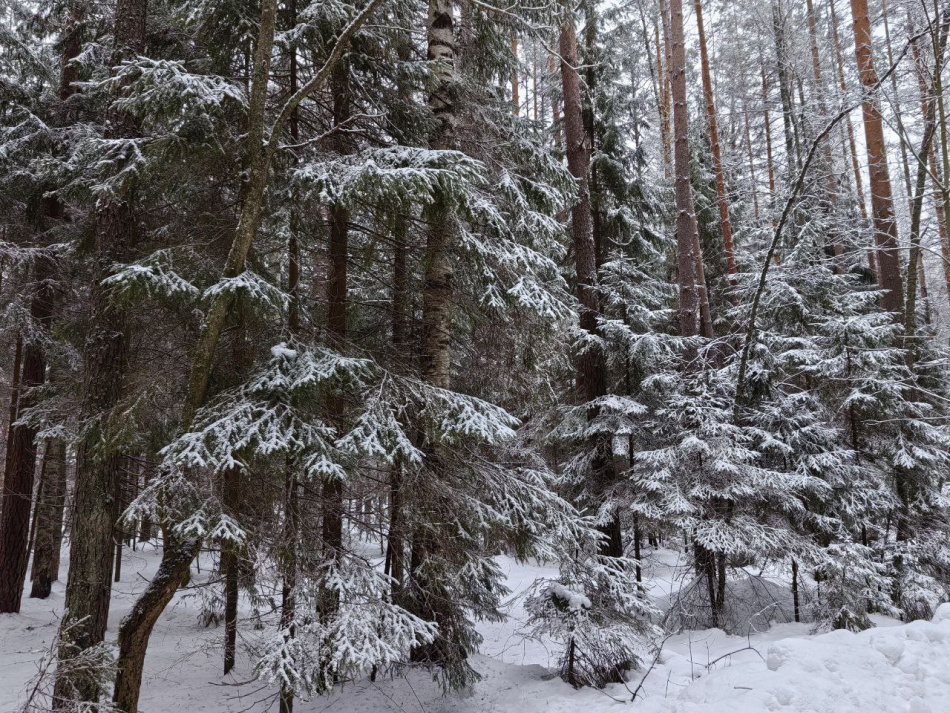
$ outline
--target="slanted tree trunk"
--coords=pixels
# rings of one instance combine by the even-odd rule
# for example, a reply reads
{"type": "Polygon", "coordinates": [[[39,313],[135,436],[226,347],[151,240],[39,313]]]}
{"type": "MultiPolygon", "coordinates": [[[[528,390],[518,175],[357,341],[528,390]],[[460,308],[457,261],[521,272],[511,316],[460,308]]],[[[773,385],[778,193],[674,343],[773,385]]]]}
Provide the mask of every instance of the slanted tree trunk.
{"type": "Polygon", "coordinates": [[[876,96],[870,92],[878,82],[873,60],[872,42],[867,0],[851,0],[856,56],[860,79],[867,92],[862,106],[869,168],[869,183],[871,195],[872,216],[877,252],[879,283],[885,291],[881,300],[882,307],[893,314],[895,321],[902,322],[904,318],[903,286],[899,256],[898,229],[893,204],[891,182],[888,168],[883,123],[876,96]]]}
{"type": "MultiPolygon", "coordinates": [[[[933,207],[937,222],[941,251],[942,263],[948,298],[950,298],[950,242],[944,210],[943,183],[942,173],[937,162],[935,146],[936,141],[931,141],[927,157],[929,170],[932,178],[933,188],[932,193],[933,207]]],[[[911,47],[917,71],[918,83],[920,94],[922,116],[927,116],[929,102],[937,100],[931,98],[927,82],[925,78],[926,72],[916,41],[911,47]]]]}
{"type": "MultiPolygon", "coordinates": [[[[233,278],[241,273],[258,228],[263,210],[271,160],[278,149],[284,127],[302,101],[320,87],[341,57],[353,36],[384,1],[371,0],[337,37],[324,64],[300,89],[285,102],[271,127],[269,140],[265,143],[266,103],[276,19],[276,0],[263,0],[254,57],[251,87],[248,105],[248,181],[242,202],[240,218],[222,274],[222,278],[233,278]]],[[[158,572],[119,629],[118,672],[112,700],[116,708],[127,713],[136,712],[147,645],[154,624],[173,596],[178,583],[187,576],[192,561],[201,549],[201,540],[192,538],[176,543],[166,536],[167,543],[158,572]]],[[[216,348],[231,307],[231,300],[220,296],[208,307],[193,359],[180,427],[184,431],[189,428],[197,411],[205,402],[208,382],[216,348]]]]}
{"type": "Polygon", "coordinates": [[[63,516],[66,492],[66,481],[65,464],[66,454],[65,443],[58,439],[52,439],[47,442],[42,464],[40,494],[37,501],[36,534],[34,541],[33,560],[31,575],[32,585],[30,597],[44,599],[49,596],[53,583],[58,577],[59,553],[62,541],[63,516]]]}
{"type": "MultiPolygon", "coordinates": [[[[117,263],[127,262],[136,240],[137,223],[132,190],[124,195],[101,199],[97,208],[94,252],[96,267],[90,302],[90,323],[84,348],[84,365],[82,417],[88,424],[78,448],[74,514],[64,616],[61,623],[59,657],[61,662],[103,641],[110,601],[115,509],[114,492],[121,456],[104,445],[111,441],[109,433],[113,428],[114,410],[121,399],[129,349],[128,316],[124,309],[116,305],[101,284],[117,263]]],[[[115,44],[110,62],[115,67],[126,59],[143,53],[145,48],[146,0],[117,0],[114,27],[115,44]]],[[[72,699],[89,702],[95,701],[100,693],[86,680],[77,680],[60,673],[54,687],[55,700],[61,705],[72,699]]],[[[115,140],[135,138],[137,131],[134,119],[115,109],[109,118],[105,137],[115,140]]]]}

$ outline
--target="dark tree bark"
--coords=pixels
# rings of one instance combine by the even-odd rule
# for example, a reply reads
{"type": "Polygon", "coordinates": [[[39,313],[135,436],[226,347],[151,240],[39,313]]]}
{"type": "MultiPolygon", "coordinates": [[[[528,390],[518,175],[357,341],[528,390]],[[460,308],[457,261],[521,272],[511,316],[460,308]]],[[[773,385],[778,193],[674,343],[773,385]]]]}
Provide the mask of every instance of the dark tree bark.
{"type": "MultiPolygon", "coordinates": [[[[333,347],[342,348],[347,338],[347,309],[349,234],[349,211],[343,204],[335,204],[330,207],[327,289],[327,335],[333,347]]],[[[344,500],[344,482],[337,478],[328,478],[322,485],[322,534],[324,559],[329,562],[340,558],[343,546],[344,500]]],[[[350,87],[348,62],[343,61],[338,64],[331,77],[331,85],[333,89],[333,117],[334,127],[341,127],[348,121],[350,114],[350,87]]],[[[342,428],[345,415],[345,403],[337,396],[330,396],[326,405],[331,422],[342,428]]],[[[336,611],[339,605],[337,593],[325,589],[321,594],[321,614],[327,616],[336,611]]],[[[341,153],[348,153],[351,149],[350,143],[342,134],[337,140],[337,150],[341,153]]]]}
{"type": "MultiPolygon", "coordinates": [[[[11,421],[11,431],[0,508],[0,613],[19,612],[29,557],[29,543],[30,519],[36,463],[36,428],[11,421]]],[[[34,390],[45,383],[46,363],[42,345],[35,340],[24,341],[20,387],[17,391],[23,391],[18,400],[17,417],[37,402],[34,390]]],[[[39,255],[34,266],[34,294],[31,300],[31,319],[41,330],[48,331],[53,317],[53,298],[50,280],[52,269],[51,258],[39,255]]]]}
{"type": "Polygon", "coordinates": [[[62,543],[63,517],[66,493],[66,449],[63,440],[51,439],[47,443],[42,465],[40,493],[38,497],[36,523],[36,535],[34,540],[33,561],[31,573],[32,585],[30,597],[43,599],[49,596],[53,582],[58,579],[59,554],[62,543]]]}
{"type": "MultiPolygon", "coordinates": [[[[594,217],[588,178],[590,167],[590,137],[585,128],[582,93],[577,68],[579,64],[576,34],[573,18],[568,18],[561,26],[559,40],[564,107],[565,145],[569,172],[574,177],[578,191],[578,200],[572,208],[572,228],[578,300],[581,306],[579,321],[581,330],[593,336],[599,335],[598,319],[600,312],[597,265],[597,247],[594,235],[594,217]]],[[[606,394],[606,368],[603,351],[588,344],[575,358],[576,380],[579,395],[587,404],[606,394]]],[[[601,438],[592,443],[595,453],[591,466],[592,491],[606,495],[615,477],[609,443],[601,438]]],[[[622,557],[623,546],[619,517],[615,516],[602,530],[604,538],[601,544],[601,553],[608,556],[622,557]]],[[[591,406],[588,410],[588,419],[596,418],[599,411],[591,406]]]]}
{"type": "MultiPolygon", "coordinates": [[[[246,258],[257,232],[263,210],[271,160],[278,148],[284,128],[301,102],[323,84],[329,73],[341,58],[352,37],[376,10],[384,0],[371,0],[336,39],[326,61],[298,92],[288,99],[270,128],[270,137],[265,141],[267,93],[276,20],[277,0],[263,0],[254,60],[248,107],[249,122],[247,135],[249,176],[241,207],[241,215],[222,274],[223,278],[234,278],[243,271],[246,258]]],[[[173,597],[176,585],[188,576],[191,562],[200,550],[201,541],[176,543],[166,537],[166,546],[158,574],[136,603],[134,613],[124,620],[119,632],[118,672],[113,700],[116,708],[127,713],[134,713],[137,705],[147,644],[155,622],[173,597]]],[[[220,336],[231,308],[231,300],[223,297],[213,301],[207,310],[198,342],[194,350],[187,394],[182,411],[180,430],[187,430],[206,398],[209,377],[220,336]]]]}
{"type": "MultiPolygon", "coordinates": [[[[75,502],[65,609],[61,624],[59,657],[62,661],[103,641],[110,601],[115,511],[114,493],[122,456],[109,446],[114,409],[121,399],[129,349],[129,322],[127,313],[115,304],[101,284],[116,263],[127,262],[136,241],[137,221],[134,209],[134,196],[130,193],[102,199],[96,213],[95,248],[96,275],[90,296],[90,323],[84,348],[84,366],[82,416],[88,425],[78,449],[75,502]]],[[[115,44],[110,62],[114,67],[129,57],[144,53],[147,0],[117,0],[114,27],[115,44]]],[[[100,693],[85,681],[71,681],[68,676],[58,675],[53,693],[62,706],[70,699],[94,702],[100,693]]],[[[112,140],[134,138],[138,132],[135,122],[121,111],[111,111],[105,135],[112,140]]]]}

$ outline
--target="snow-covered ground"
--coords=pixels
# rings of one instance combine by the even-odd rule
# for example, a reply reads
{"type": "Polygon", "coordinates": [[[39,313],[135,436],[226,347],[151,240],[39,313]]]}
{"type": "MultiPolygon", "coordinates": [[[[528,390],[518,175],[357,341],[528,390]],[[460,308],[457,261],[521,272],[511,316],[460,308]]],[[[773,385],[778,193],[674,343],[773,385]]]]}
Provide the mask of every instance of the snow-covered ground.
{"type": "MultiPolygon", "coordinates": [[[[634,672],[628,684],[576,691],[548,673],[558,653],[550,643],[526,638],[520,596],[537,577],[554,573],[550,568],[522,565],[502,557],[512,595],[508,604],[509,622],[481,626],[485,640],[481,652],[471,663],[484,677],[469,693],[445,695],[424,671],[351,683],[329,696],[296,703],[297,713],[612,713],[626,709],[658,713],[760,713],[770,711],[812,713],[944,713],[950,711],[950,605],[942,605],[932,621],[904,625],[879,617],[877,628],[857,634],[842,631],[813,636],[808,624],[780,624],[745,637],[726,636],[719,630],[694,631],[669,638],[632,706],[630,701],[644,671],[634,672]]],[[[200,624],[196,599],[179,596],[156,627],[149,651],[140,708],[147,713],[253,713],[276,708],[274,690],[253,679],[249,657],[246,652],[235,673],[221,676],[221,629],[200,624]]],[[[57,582],[49,600],[25,599],[20,615],[0,615],[0,713],[14,712],[23,702],[52,639],[63,604],[64,586],[57,582]]],[[[114,587],[110,635],[158,563],[155,552],[124,552],[123,581],[114,587]]],[[[650,569],[654,596],[661,598],[674,588],[680,563],[675,552],[656,552],[650,569]]],[[[248,622],[241,633],[250,644],[258,634],[248,622]]]]}

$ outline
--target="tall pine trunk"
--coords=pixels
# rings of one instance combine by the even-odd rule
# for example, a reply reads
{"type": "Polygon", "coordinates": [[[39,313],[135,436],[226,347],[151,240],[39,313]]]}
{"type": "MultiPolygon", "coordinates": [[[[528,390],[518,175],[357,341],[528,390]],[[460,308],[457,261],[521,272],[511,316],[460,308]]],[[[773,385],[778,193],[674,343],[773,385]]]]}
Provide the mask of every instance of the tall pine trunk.
{"type": "Polygon", "coordinates": [[[697,312],[699,303],[697,294],[695,249],[698,230],[690,180],[690,164],[688,130],[688,112],[686,90],[686,67],[683,23],[682,0],[671,0],[671,42],[670,63],[673,107],[674,164],[676,188],[675,197],[677,215],[676,232],[678,251],[679,323],[681,336],[692,337],[698,334],[697,312]]]}
{"type": "MultiPolygon", "coordinates": [[[[101,199],[96,211],[95,254],[96,271],[90,299],[90,321],[84,348],[84,364],[82,418],[88,423],[78,447],[74,515],[64,616],[61,621],[59,658],[62,664],[75,654],[103,642],[110,602],[113,553],[113,528],[116,515],[114,497],[121,455],[108,446],[116,415],[112,413],[121,399],[129,347],[128,314],[113,302],[101,283],[117,263],[127,262],[136,241],[137,221],[133,206],[134,198],[130,191],[124,195],[101,199]]],[[[113,67],[145,51],[146,0],[118,0],[115,8],[113,67]]],[[[95,701],[100,691],[86,679],[78,679],[59,673],[54,689],[55,698],[62,705],[68,700],[95,701]]],[[[127,139],[136,137],[137,127],[131,117],[116,109],[110,113],[106,135],[107,139],[127,139]]]]}
{"type": "Polygon", "coordinates": [[[851,0],[856,58],[861,82],[867,91],[866,97],[862,106],[868,159],[872,212],[880,285],[885,291],[881,299],[882,308],[893,314],[895,321],[903,321],[904,304],[898,240],[898,228],[893,206],[892,189],[887,160],[883,122],[878,99],[871,92],[878,82],[873,60],[871,32],[867,0],[851,0]]]}
{"type": "Polygon", "coordinates": [[[702,13],[702,0],[694,0],[700,52],[701,70],[706,112],[708,137],[711,145],[717,194],[717,201],[728,273],[731,279],[737,272],[733,243],[733,234],[721,154],[718,125],[702,13]]]}
{"type": "MultiPolygon", "coordinates": [[[[572,227],[578,300],[581,307],[579,321],[581,330],[595,337],[599,334],[600,299],[598,291],[597,250],[594,235],[593,211],[588,176],[590,168],[590,141],[585,128],[580,80],[577,69],[579,65],[576,34],[573,18],[568,18],[561,26],[559,40],[564,107],[565,141],[568,168],[575,180],[579,198],[572,208],[572,227]]],[[[606,394],[606,368],[603,351],[594,345],[595,339],[589,339],[580,353],[575,356],[578,393],[585,402],[589,403],[606,394]]],[[[601,437],[592,444],[595,454],[591,466],[594,493],[603,493],[609,488],[614,478],[612,456],[608,443],[601,437]]],[[[603,529],[602,555],[621,557],[623,549],[619,519],[615,517],[603,529]]],[[[588,419],[597,418],[597,409],[589,408],[588,419]]]]}

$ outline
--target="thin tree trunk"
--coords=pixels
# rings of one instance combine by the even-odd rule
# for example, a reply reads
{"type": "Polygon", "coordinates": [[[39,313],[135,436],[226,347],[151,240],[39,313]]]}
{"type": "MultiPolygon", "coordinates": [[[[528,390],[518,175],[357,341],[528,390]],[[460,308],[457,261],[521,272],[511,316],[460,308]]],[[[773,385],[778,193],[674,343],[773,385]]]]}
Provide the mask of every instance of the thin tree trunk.
{"type": "MultiPolygon", "coordinates": [[[[234,667],[236,660],[236,646],[239,591],[239,581],[241,564],[238,544],[230,539],[222,543],[221,552],[220,567],[224,582],[224,612],[225,632],[223,666],[223,672],[226,676],[234,667]]],[[[240,521],[241,497],[241,481],[239,471],[235,468],[228,468],[224,473],[222,479],[222,498],[225,511],[235,521],[240,521]]]]}
{"type": "Polygon", "coordinates": [[[781,14],[781,0],[773,0],[772,5],[773,26],[776,54],[776,62],[782,108],[785,133],[787,171],[789,184],[795,176],[800,171],[801,159],[798,131],[794,113],[794,106],[785,40],[784,31],[784,20],[781,14]]]}
{"type": "MultiPolygon", "coordinates": [[[[675,113],[672,109],[671,104],[675,100],[672,88],[674,67],[673,68],[670,34],[670,16],[666,0],[659,0],[659,9],[663,34],[664,58],[664,70],[660,76],[660,85],[664,87],[663,98],[663,108],[662,115],[666,129],[666,143],[664,147],[664,175],[667,179],[671,178],[673,171],[671,162],[671,129],[670,125],[671,115],[675,118],[675,113]]],[[[672,132],[675,135],[675,126],[672,132]]],[[[675,154],[675,145],[672,150],[675,154]]],[[[673,142],[676,136],[672,136],[673,142]]]]}
{"type": "MultiPolygon", "coordinates": [[[[810,44],[812,69],[819,109],[819,117],[822,125],[826,123],[829,117],[828,107],[825,97],[825,89],[821,69],[818,45],[817,28],[817,21],[812,0],[807,0],[806,6],[810,44]]],[[[828,212],[833,213],[837,204],[837,186],[833,156],[830,142],[826,140],[821,143],[822,156],[826,178],[825,190],[828,212]]],[[[843,266],[840,259],[843,253],[839,232],[835,226],[829,229],[831,235],[831,244],[835,258],[834,267],[836,272],[843,272],[843,266]]]]}
{"type": "MultiPolygon", "coordinates": [[[[918,268],[921,263],[922,253],[920,242],[920,228],[922,208],[926,184],[928,165],[924,157],[932,155],[932,140],[936,130],[936,101],[923,101],[924,117],[924,130],[920,148],[916,155],[919,159],[916,177],[915,189],[912,195],[911,210],[910,243],[906,292],[905,332],[908,348],[908,365],[912,367],[917,351],[917,346],[914,341],[917,329],[916,306],[918,275],[918,268]]],[[[937,44],[934,61],[935,65],[931,86],[936,86],[938,76],[943,68],[946,29],[950,20],[950,8],[943,15],[938,32],[937,44]]],[[[903,503],[905,510],[909,507],[909,503],[903,503]]],[[[906,519],[906,513],[902,513],[902,519],[906,519]]]]}
{"type": "Polygon", "coordinates": [[[792,578],[791,584],[793,599],[793,603],[794,621],[799,624],[800,620],[800,604],[799,581],[799,570],[797,562],[794,558],[791,560],[792,578]]]}
{"type": "MultiPolygon", "coordinates": [[[[297,477],[297,464],[293,457],[287,457],[285,468],[283,548],[280,561],[282,581],[281,604],[281,632],[287,645],[296,637],[296,596],[298,559],[299,507],[299,487],[297,477]]],[[[288,330],[292,338],[297,337],[300,331],[300,298],[299,289],[301,258],[298,237],[299,224],[298,201],[294,200],[291,210],[290,231],[288,242],[288,330]]],[[[293,713],[295,693],[294,687],[288,682],[282,680],[279,695],[279,713],[293,713]]],[[[296,47],[292,46],[290,50],[290,92],[293,96],[298,90],[298,60],[296,47]]],[[[288,126],[294,144],[299,143],[299,111],[295,107],[289,119],[288,126]]],[[[296,0],[289,0],[287,4],[288,26],[293,29],[297,23],[297,9],[296,0]]]]}
{"type": "Polygon", "coordinates": [[[512,61],[513,61],[511,77],[512,105],[513,115],[518,116],[520,112],[520,98],[518,68],[518,37],[517,32],[512,32],[511,43],[512,61]]]}
{"type": "Polygon", "coordinates": [[[753,213],[756,223],[760,218],[760,212],[758,199],[757,180],[755,170],[754,156],[752,147],[750,125],[747,101],[744,96],[742,103],[743,109],[744,139],[747,152],[748,164],[750,175],[750,183],[753,202],[753,213]]]}
{"type": "MultiPolygon", "coordinates": [[[[941,250],[942,264],[948,298],[950,298],[950,238],[948,234],[942,189],[943,178],[936,157],[935,142],[931,141],[927,157],[929,169],[933,182],[932,196],[934,212],[936,217],[941,250]]],[[[925,79],[926,71],[917,44],[913,43],[911,48],[917,72],[920,95],[922,115],[926,116],[928,111],[928,102],[937,100],[929,97],[930,92],[925,79]]]]}
{"type": "MultiPolygon", "coordinates": [[[[769,207],[772,225],[774,230],[776,222],[775,211],[776,185],[771,133],[771,122],[769,108],[769,93],[766,73],[764,63],[761,67],[761,75],[764,121],[764,125],[766,144],[767,165],[769,189],[769,207]]],[[[776,264],[780,259],[776,251],[776,264]]]]}
{"type": "MultiPolygon", "coordinates": [[[[914,198],[911,173],[906,144],[901,140],[900,145],[902,173],[908,200],[909,212],[913,211],[912,205],[914,198]]],[[[881,0],[881,16],[883,20],[887,66],[893,65],[893,55],[886,0],[881,0]]],[[[900,93],[898,89],[897,72],[892,72],[889,77],[891,85],[894,116],[903,117],[900,100],[900,93]]]]}
{"type": "Polygon", "coordinates": [[[895,321],[903,321],[904,302],[899,254],[898,231],[893,204],[891,184],[887,161],[883,122],[877,99],[871,92],[877,83],[872,53],[871,34],[867,0],[851,0],[857,63],[862,84],[868,92],[863,105],[863,114],[868,157],[873,221],[877,250],[879,281],[885,292],[881,299],[882,307],[893,314],[895,321]]]}

